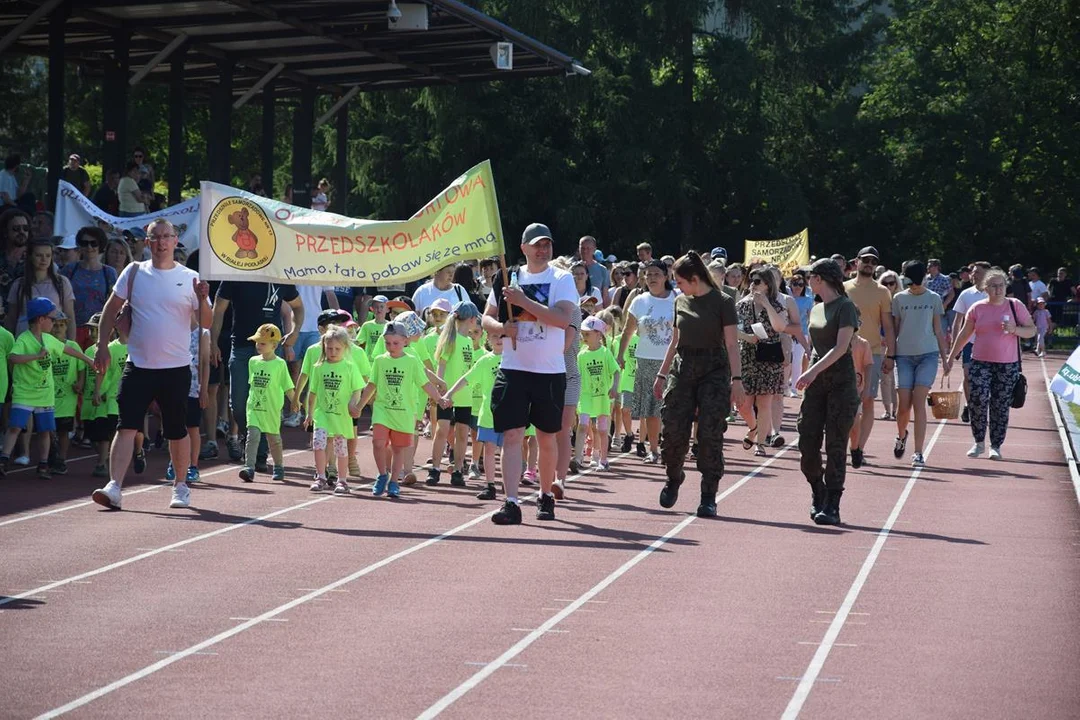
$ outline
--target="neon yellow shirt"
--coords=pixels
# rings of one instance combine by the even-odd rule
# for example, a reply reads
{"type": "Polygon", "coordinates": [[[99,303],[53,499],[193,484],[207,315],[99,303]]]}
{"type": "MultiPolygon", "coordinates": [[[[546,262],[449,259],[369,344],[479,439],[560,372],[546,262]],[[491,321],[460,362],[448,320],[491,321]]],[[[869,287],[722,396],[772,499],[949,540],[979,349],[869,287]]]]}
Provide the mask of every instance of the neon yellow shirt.
{"type": "Polygon", "coordinates": [[[55,400],[55,391],[52,368],[53,357],[63,352],[66,344],[48,333],[43,333],[40,342],[31,331],[27,330],[18,336],[13,346],[10,355],[35,355],[43,349],[49,351],[46,357],[26,363],[20,363],[12,365],[12,403],[35,408],[52,408],[55,400]]]}
{"type": "Polygon", "coordinates": [[[494,427],[491,399],[496,377],[498,373],[501,357],[492,352],[488,352],[479,358],[467,372],[464,376],[470,387],[482,400],[478,414],[478,427],[490,428],[494,427]]]}
{"type": "Polygon", "coordinates": [[[260,354],[249,359],[249,392],[247,402],[247,424],[269,434],[280,435],[281,416],[286,392],[294,387],[286,361],[278,357],[265,360],[260,354]]]}
{"type": "Polygon", "coordinates": [[[9,374],[7,356],[10,354],[15,342],[14,336],[5,328],[0,325],[0,389],[3,393],[3,397],[6,398],[9,387],[9,374]]]}
{"type": "Polygon", "coordinates": [[[613,355],[607,347],[602,346],[596,350],[586,350],[577,356],[582,383],[582,388],[578,406],[578,413],[593,418],[603,417],[611,414],[612,402],[610,394],[618,367],[613,355]]]}
{"type": "Polygon", "coordinates": [[[349,412],[349,404],[355,392],[362,391],[365,385],[355,364],[347,359],[335,363],[327,361],[313,365],[309,392],[315,395],[314,427],[326,430],[330,437],[342,436],[349,439],[355,437],[355,430],[352,417],[349,412]]]}
{"type": "Polygon", "coordinates": [[[399,432],[413,434],[423,404],[417,404],[417,387],[423,394],[423,388],[428,382],[422,363],[416,356],[405,353],[399,358],[393,358],[387,352],[374,358],[372,373],[372,381],[377,388],[372,411],[372,423],[380,425],[399,432]]]}
{"type": "MultiPolygon", "coordinates": [[[[52,355],[52,368],[54,384],[54,415],[58,418],[74,418],[79,397],[75,394],[74,388],[79,376],[79,367],[83,363],[74,357],[61,352],[52,355]]],[[[67,340],[65,345],[81,352],[81,348],[75,341],[67,340]]]]}

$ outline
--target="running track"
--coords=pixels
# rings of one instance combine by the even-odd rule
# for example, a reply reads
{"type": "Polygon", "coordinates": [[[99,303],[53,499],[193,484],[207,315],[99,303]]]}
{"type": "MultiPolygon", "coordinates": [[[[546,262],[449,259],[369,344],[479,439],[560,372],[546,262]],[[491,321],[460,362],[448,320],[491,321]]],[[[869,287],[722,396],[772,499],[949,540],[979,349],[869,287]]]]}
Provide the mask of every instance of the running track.
{"type": "MultiPolygon", "coordinates": [[[[877,422],[868,451],[869,466],[849,473],[840,529],[817,528],[807,519],[808,491],[791,448],[759,463],[737,443],[746,427],[732,426],[726,448],[729,461],[715,520],[695,519],[696,472],[673,511],[658,508],[662,469],[617,457],[611,473],[574,479],[553,523],[538,526],[529,503],[523,527],[497,528],[487,518],[499,505],[473,500],[474,490],[414,486],[399,500],[313,495],[306,489],[311,457],[298,434],[289,436],[289,482],[240,484],[231,465],[206,466],[191,510],[169,510],[167,487],[148,480],[162,473],[163,453],[154,453],[143,485],[129,484],[120,514],[88,503],[90,459],[72,463],[70,475],[42,484],[24,471],[0,484],[0,717],[238,717],[655,718],[659,717],[952,718],[1080,718],[1080,514],[1071,471],[1037,363],[1027,362],[1032,391],[1026,408],[1014,412],[1003,463],[966,459],[970,430],[957,422],[930,425],[926,469],[917,474],[890,454],[894,427],[877,422]]],[[[366,477],[373,469],[366,439],[358,452],[366,477]]]]}

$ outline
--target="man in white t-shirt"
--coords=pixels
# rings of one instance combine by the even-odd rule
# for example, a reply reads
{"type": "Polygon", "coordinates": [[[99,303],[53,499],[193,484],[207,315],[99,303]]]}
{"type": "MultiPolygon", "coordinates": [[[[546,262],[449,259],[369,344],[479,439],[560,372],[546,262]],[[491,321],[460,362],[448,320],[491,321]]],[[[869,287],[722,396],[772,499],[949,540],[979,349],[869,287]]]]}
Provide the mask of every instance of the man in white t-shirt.
{"type": "Polygon", "coordinates": [[[1035,267],[1028,267],[1027,274],[1031,291],[1031,302],[1033,307],[1039,296],[1049,301],[1048,285],[1041,280],[1040,271],[1035,267]]]}
{"type": "Polygon", "coordinates": [[[452,307],[459,302],[469,300],[467,292],[459,285],[452,281],[456,265],[451,264],[437,270],[429,281],[425,283],[415,290],[412,297],[416,313],[422,317],[424,311],[440,298],[446,299],[452,307]]]}
{"type": "Polygon", "coordinates": [[[558,457],[556,435],[562,427],[563,405],[566,386],[566,367],[564,359],[565,332],[578,297],[573,277],[569,272],[549,266],[553,250],[552,232],[545,225],[534,223],[525,228],[520,245],[527,263],[512,273],[509,287],[504,287],[498,275],[484,313],[483,328],[492,337],[505,337],[503,354],[492,394],[494,430],[503,435],[502,472],[507,498],[503,508],[491,518],[496,525],[521,524],[521,514],[517,495],[522,473],[523,444],[526,427],[531,424],[535,428],[538,445],[541,493],[537,509],[537,520],[553,520],[555,500],[552,490],[558,457]]]}
{"type": "MultiPolygon", "coordinates": [[[[131,306],[131,332],[127,341],[128,359],[124,369],[117,399],[119,410],[118,429],[110,451],[110,480],[106,487],[93,491],[92,500],[106,507],[120,510],[122,484],[132,457],[136,433],[141,430],[148,407],[156,401],[160,410],[164,435],[169,441],[171,459],[175,468],[185,468],[190,462],[190,444],[185,423],[191,377],[191,358],[190,341],[193,319],[204,329],[211,327],[213,315],[208,299],[209,287],[195,272],[174,261],[174,251],[178,243],[177,230],[168,220],[158,218],[146,228],[152,255],[150,262],[132,262],[121,272],[103,309],[94,363],[96,373],[104,374],[112,362],[109,347],[116,316],[126,300],[131,306]]],[[[189,507],[190,491],[182,473],[176,473],[170,507],[189,507]]]]}
{"type": "MultiPolygon", "coordinates": [[[[992,267],[989,262],[981,261],[973,264],[971,278],[974,285],[960,292],[953,307],[954,315],[953,319],[952,338],[958,337],[963,327],[967,312],[975,303],[988,298],[987,293],[982,290],[982,285],[986,272],[992,267]]],[[[969,373],[972,362],[973,337],[962,349],[963,389],[967,399],[970,387],[969,373]]],[[[969,411],[966,403],[962,412],[962,422],[969,422],[969,411]]]]}

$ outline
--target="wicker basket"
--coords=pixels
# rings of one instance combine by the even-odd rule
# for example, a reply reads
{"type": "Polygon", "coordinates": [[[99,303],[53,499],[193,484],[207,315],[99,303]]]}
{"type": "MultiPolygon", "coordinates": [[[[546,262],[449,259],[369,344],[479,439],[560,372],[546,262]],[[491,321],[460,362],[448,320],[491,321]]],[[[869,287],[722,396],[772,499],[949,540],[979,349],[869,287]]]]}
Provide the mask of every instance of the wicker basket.
{"type": "MultiPolygon", "coordinates": [[[[928,401],[935,419],[956,419],[961,415],[962,401],[962,392],[940,389],[936,391],[931,391],[928,396],[928,401]]],[[[944,376],[939,387],[951,387],[951,381],[947,386],[948,378],[944,376]]]]}

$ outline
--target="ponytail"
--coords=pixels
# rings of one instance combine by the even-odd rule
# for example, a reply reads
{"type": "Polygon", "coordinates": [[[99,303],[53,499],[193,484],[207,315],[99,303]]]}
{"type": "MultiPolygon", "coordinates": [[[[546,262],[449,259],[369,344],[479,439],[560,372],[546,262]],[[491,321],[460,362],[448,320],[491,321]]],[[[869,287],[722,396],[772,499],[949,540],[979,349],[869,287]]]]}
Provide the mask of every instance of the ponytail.
{"type": "Polygon", "coordinates": [[[444,353],[451,353],[455,350],[457,335],[457,330],[456,326],[459,315],[455,312],[451,312],[448,316],[441,331],[434,356],[434,360],[436,367],[444,353]]]}
{"type": "Polygon", "coordinates": [[[695,250],[689,250],[685,255],[675,262],[672,268],[675,274],[688,281],[697,278],[701,281],[707,284],[714,290],[720,291],[720,290],[700,255],[695,250]]]}

